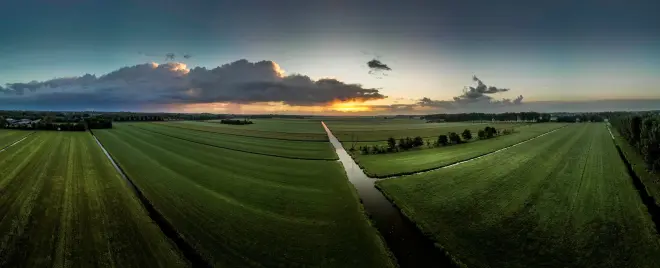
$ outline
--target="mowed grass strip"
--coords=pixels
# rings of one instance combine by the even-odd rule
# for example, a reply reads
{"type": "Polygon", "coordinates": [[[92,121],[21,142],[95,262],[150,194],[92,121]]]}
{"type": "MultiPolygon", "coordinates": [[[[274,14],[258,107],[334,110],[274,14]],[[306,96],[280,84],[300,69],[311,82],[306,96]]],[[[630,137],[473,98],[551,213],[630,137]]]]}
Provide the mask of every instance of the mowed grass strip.
{"type": "Polygon", "coordinates": [[[89,133],[59,132],[38,132],[0,154],[0,267],[186,267],[186,263],[148,216],[137,199],[109,162],[89,133]]]}
{"type": "Polygon", "coordinates": [[[28,135],[33,132],[29,131],[13,130],[4,129],[0,129],[0,150],[10,145],[28,135]]]}
{"type": "Polygon", "coordinates": [[[361,206],[339,163],[334,161],[295,160],[244,153],[212,147],[131,128],[118,128],[109,130],[95,130],[95,134],[150,201],[191,245],[214,265],[220,267],[297,267],[307,266],[330,267],[391,267],[392,263],[382,242],[361,211],[361,206]]]}
{"type": "Polygon", "coordinates": [[[378,186],[414,221],[452,254],[470,267],[656,267],[660,260],[660,241],[647,210],[634,187],[604,125],[594,124],[573,125],[525,144],[484,158],[441,170],[378,182],[378,186]]]}
{"type": "Polygon", "coordinates": [[[616,129],[610,128],[611,132],[615,139],[615,143],[619,146],[628,162],[629,162],[636,175],[639,177],[643,184],[646,192],[654,199],[656,206],[660,206],[660,174],[655,174],[649,171],[643,157],[638,152],[629,142],[624,139],[616,129]]]}
{"type": "Polygon", "coordinates": [[[463,144],[440,147],[421,150],[413,150],[402,152],[383,154],[374,154],[364,155],[358,152],[353,153],[354,158],[370,177],[384,177],[409,174],[422,171],[430,170],[445,166],[489,153],[541,135],[548,132],[566,126],[563,124],[535,124],[517,128],[514,134],[500,136],[491,139],[471,142],[463,144]]]}
{"type": "Polygon", "coordinates": [[[127,124],[116,124],[120,128],[128,127],[136,128],[157,133],[213,146],[258,154],[298,159],[325,160],[334,160],[338,159],[330,143],[301,141],[287,141],[283,140],[275,141],[271,139],[228,135],[218,133],[202,132],[188,129],[167,127],[160,124],[147,123],[127,124]]]}
{"type": "Polygon", "coordinates": [[[154,124],[160,124],[172,127],[184,128],[193,130],[239,136],[250,137],[264,138],[276,140],[295,141],[314,141],[321,142],[328,141],[327,135],[323,131],[320,121],[316,122],[312,121],[305,121],[304,129],[313,128],[319,128],[313,132],[300,132],[299,128],[304,128],[295,123],[290,123],[286,121],[278,121],[279,127],[274,131],[272,127],[264,128],[259,128],[259,123],[248,125],[232,125],[209,122],[189,121],[172,121],[168,122],[157,122],[154,124]]]}

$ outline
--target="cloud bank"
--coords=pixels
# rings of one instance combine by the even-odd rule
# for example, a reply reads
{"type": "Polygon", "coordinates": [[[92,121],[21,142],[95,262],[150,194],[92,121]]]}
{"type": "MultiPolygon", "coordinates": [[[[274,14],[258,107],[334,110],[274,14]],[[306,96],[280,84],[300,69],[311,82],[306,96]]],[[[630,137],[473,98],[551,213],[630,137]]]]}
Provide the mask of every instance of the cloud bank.
{"type": "Polygon", "coordinates": [[[505,98],[501,99],[494,99],[491,95],[511,90],[507,88],[500,88],[493,86],[488,86],[481,80],[477,77],[473,75],[473,81],[477,84],[474,86],[469,86],[464,89],[462,94],[453,98],[452,100],[435,100],[425,97],[421,99],[417,102],[418,105],[424,107],[451,109],[486,109],[517,105],[521,104],[524,96],[520,95],[514,99],[509,99],[505,98]]]}
{"type": "Polygon", "coordinates": [[[350,84],[334,79],[313,80],[306,75],[284,75],[284,71],[273,61],[250,62],[246,60],[240,60],[211,69],[200,67],[189,69],[185,64],[172,62],[164,64],[149,63],[126,67],[98,77],[94,75],[87,74],[77,77],[52,79],[47,81],[23,83],[12,83],[0,88],[0,107],[24,107],[32,109],[36,107],[67,107],[71,109],[79,109],[83,107],[93,107],[97,109],[133,109],[146,106],[157,107],[175,104],[191,104],[225,102],[246,104],[264,102],[280,102],[288,105],[305,106],[323,105],[336,101],[345,101],[350,100],[359,102],[386,98],[376,88],[365,88],[359,84],[350,84]]]}

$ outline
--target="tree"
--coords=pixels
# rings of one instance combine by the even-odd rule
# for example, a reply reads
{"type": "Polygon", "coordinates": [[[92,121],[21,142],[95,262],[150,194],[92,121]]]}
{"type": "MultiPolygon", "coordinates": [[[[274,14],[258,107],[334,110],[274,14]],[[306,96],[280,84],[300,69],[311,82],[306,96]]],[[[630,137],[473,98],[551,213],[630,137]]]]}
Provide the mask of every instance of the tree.
{"type": "Polygon", "coordinates": [[[472,135],[470,130],[469,129],[465,129],[462,133],[462,136],[464,140],[470,140],[472,139],[472,135]]]}
{"type": "Polygon", "coordinates": [[[454,132],[450,132],[448,136],[451,143],[457,144],[461,143],[461,139],[459,135],[458,134],[454,132]]]}
{"type": "Polygon", "coordinates": [[[448,136],[446,135],[440,135],[439,137],[438,135],[438,139],[437,141],[438,145],[440,145],[444,146],[448,144],[449,142],[448,136]]]}
{"type": "Polygon", "coordinates": [[[396,142],[396,141],[393,137],[389,137],[387,141],[388,147],[390,150],[395,151],[397,147],[396,142]]]}
{"type": "Polygon", "coordinates": [[[398,143],[398,147],[400,150],[404,150],[408,149],[406,147],[406,140],[404,138],[400,138],[398,143]]]}
{"type": "Polygon", "coordinates": [[[424,145],[424,141],[422,137],[421,136],[417,136],[413,139],[412,146],[413,147],[419,147],[424,145]]]}
{"type": "Polygon", "coordinates": [[[486,132],[483,130],[479,130],[478,133],[478,138],[484,140],[482,139],[486,139],[486,132]]]}

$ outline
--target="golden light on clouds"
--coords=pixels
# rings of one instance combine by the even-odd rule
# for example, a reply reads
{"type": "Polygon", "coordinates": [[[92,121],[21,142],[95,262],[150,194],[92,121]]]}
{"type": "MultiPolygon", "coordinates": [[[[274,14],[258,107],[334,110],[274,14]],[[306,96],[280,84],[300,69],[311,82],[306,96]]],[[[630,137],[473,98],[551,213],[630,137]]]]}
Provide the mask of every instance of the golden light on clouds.
{"type": "Polygon", "coordinates": [[[282,69],[276,62],[272,62],[273,65],[273,69],[280,78],[283,78],[285,74],[285,70],[282,69]]]}
{"type": "Polygon", "coordinates": [[[336,101],[332,103],[329,107],[330,110],[344,112],[362,112],[371,111],[371,107],[369,105],[365,105],[364,102],[352,100],[348,100],[350,101],[336,101]]]}

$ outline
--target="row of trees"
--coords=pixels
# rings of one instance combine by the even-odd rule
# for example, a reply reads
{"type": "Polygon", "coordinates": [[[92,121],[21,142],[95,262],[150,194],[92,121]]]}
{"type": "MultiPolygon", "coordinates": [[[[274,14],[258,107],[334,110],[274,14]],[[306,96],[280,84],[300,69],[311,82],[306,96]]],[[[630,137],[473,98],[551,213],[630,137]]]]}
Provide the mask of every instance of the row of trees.
{"type": "Polygon", "coordinates": [[[252,124],[254,123],[250,120],[246,119],[242,120],[236,119],[224,119],[219,122],[222,124],[240,125],[247,125],[252,124]]]}
{"type": "Polygon", "coordinates": [[[578,121],[583,122],[601,122],[612,114],[611,112],[591,113],[553,113],[521,112],[519,113],[501,113],[497,114],[491,113],[473,113],[451,114],[436,114],[423,116],[422,119],[424,119],[428,122],[455,122],[478,121],[489,121],[493,120],[498,121],[515,121],[520,120],[525,121],[550,122],[554,116],[556,121],[563,122],[574,122],[578,121]]]}
{"type": "Polygon", "coordinates": [[[4,124],[0,124],[1,128],[11,129],[28,130],[45,130],[68,131],[86,131],[87,129],[84,123],[52,123],[38,122],[40,123],[28,124],[14,125],[4,124]]]}
{"type": "Polygon", "coordinates": [[[628,115],[615,118],[611,121],[612,126],[617,129],[624,139],[637,149],[643,157],[649,171],[660,174],[660,115],[648,114],[643,114],[641,115],[628,115]]]}
{"type": "MultiPolygon", "coordinates": [[[[359,149],[362,154],[377,154],[390,153],[404,151],[424,146],[425,143],[428,148],[453,145],[463,143],[473,139],[472,133],[469,129],[465,129],[461,134],[454,132],[450,132],[445,135],[439,135],[433,143],[429,140],[424,140],[421,136],[401,138],[398,141],[392,137],[388,138],[387,142],[387,146],[378,145],[366,146],[360,146],[359,149]]],[[[514,130],[505,130],[500,132],[494,127],[488,126],[478,131],[478,136],[480,140],[492,138],[498,135],[512,134],[514,130]]]]}

